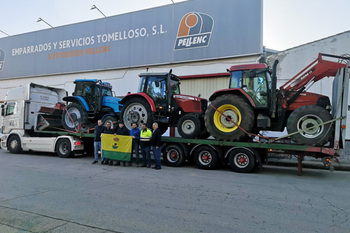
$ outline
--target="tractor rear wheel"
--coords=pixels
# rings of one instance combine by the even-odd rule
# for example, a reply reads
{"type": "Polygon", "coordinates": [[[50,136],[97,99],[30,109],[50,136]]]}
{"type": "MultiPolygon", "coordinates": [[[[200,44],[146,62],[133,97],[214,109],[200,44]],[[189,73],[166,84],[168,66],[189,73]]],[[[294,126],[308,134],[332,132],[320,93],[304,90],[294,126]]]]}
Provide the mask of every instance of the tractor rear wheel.
{"type": "Polygon", "coordinates": [[[303,131],[293,135],[291,137],[296,143],[301,144],[313,146],[321,146],[329,141],[333,133],[334,128],[331,123],[323,125],[316,126],[332,119],[331,114],[325,109],[319,106],[313,105],[306,105],[308,106],[303,106],[293,111],[289,117],[287,121],[287,129],[288,133],[292,133],[300,130],[304,130],[303,131]]]}
{"type": "Polygon", "coordinates": [[[206,110],[205,117],[205,125],[209,133],[217,139],[221,140],[232,141],[238,141],[243,139],[248,136],[243,130],[238,127],[239,126],[248,132],[250,132],[254,125],[254,113],[252,108],[242,97],[235,95],[222,95],[213,100],[206,110]],[[232,123],[235,122],[236,124],[232,123]]]}
{"type": "Polygon", "coordinates": [[[143,123],[145,123],[149,128],[153,122],[151,108],[149,104],[145,99],[141,98],[133,98],[128,100],[127,100],[122,109],[121,114],[121,118],[125,126],[130,130],[132,127],[132,123],[137,123],[140,128],[143,123]]]}
{"type": "Polygon", "coordinates": [[[88,115],[86,111],[82,108],[82,106],[76,103],[72,103],[67,106],[67,110],[64,110],[62,116],[62,123],[64,128],[71,131],[75,131],[81,127],[79,126],[86,125],[88,122],[88,115]]]}

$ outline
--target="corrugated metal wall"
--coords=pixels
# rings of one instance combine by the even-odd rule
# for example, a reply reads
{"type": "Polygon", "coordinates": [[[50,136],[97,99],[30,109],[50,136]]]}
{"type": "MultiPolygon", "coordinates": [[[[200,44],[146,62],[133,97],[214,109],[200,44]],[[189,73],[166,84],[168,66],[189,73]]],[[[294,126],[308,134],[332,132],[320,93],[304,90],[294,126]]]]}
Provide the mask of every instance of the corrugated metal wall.
{"type": "Polygon", "coordinates": [[[198,96],[198,94],[201,94],[201,97],[206,98],[208,99],[215,91],[228,88],[229,84],[229,76],[225,77],[221,77],[201,78],[187,79],[181,80],[181,85],[180,89],[182,94],[186,94],[191,95],[198,96]]]}

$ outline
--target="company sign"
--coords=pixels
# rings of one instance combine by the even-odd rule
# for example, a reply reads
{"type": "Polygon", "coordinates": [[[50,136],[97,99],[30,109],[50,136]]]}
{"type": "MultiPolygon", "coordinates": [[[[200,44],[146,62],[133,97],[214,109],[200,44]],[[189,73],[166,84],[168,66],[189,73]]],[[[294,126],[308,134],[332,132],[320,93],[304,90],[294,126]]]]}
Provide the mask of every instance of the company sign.
{"type": "Polygon", "coordinates": [[[262,52],[262,0],[216,0],[189,0],[184,2],[116,16],[44,30],[8,37],[0,38],[0,79],[93,71],[178,63],[182,62],[223,58],[257,54],[262,52]]]}
{"type": "Polygon", "coordinates": [[[185,49],[192,48],[205,47],[209,45],[210,37],[213,29],[214,23],[213,18],[209,15],[202,13],[190,12],[181,19],[176,40],[175,46],[175,50],[185,49]]]}

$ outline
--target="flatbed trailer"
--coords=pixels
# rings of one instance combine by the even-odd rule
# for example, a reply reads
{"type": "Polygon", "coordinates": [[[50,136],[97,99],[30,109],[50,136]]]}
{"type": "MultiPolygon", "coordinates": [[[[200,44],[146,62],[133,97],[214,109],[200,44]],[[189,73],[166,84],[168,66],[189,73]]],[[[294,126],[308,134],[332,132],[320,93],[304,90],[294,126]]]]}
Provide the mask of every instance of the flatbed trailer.
{"type": "Polygon", "coordinates": [[[268,161],[268,154],[274,154],[293,155],[297,157],[298,161],[298,174],[301,174],[302,170],[302,162],[305,156],[320,158],[324,161],[326,167],[331,168],[331,159],[336,159],[341,151],[340,149],[336,149],[333,147],[317,147],[293,144],[291,141],[276,142],[272,143],[267,141],[263,142],[236,142],[220,141],[213,139],[186,139],[175,137],[163,137],[163,162],[169,166],[182,166],[186,160],[194,162],[198,168],[205,169],[214,169],[222,165],[229,165],[231,169],[236,172],[241,172],[245,173],[254,171],[255,168],[260,167],[268,161]]]}
{"type": "MultiPolygon", "coordinates": [[[[186,160],[194,162],[199,169],[215,169],[223,165],[229,165],[232,171],[245,173],[249,172],[253,172],[255,168],[264,166],[262,165],[268,161],[268,154],[274,154],[293,155],[297,157],[298,161],[298,174],[302,173],[302,162],[305,156],[320,158],[324,161],[326,169],[331,167],[330,161],[337,158],[341,150],[333,147],[317,147],[293,144],[291,141],[285,140],[281,142],[244,142],[235,142],[221,141],[213,139],[188,139],[177,137],[162,137],[162,145],[163,163],[168,166],[178,167],[184,165],[186,160]]],[[[38,134],[54,137],[70,136],[81,142],[79,150],[74,151],[73,148],[66,148],[65,153],[61,152],[57,153],[61,157],[68,157],[85,153],[91,155],[93,154],[93,142],[94,134],[90,133],[79,133],[60,131],[37,131],[38,134]]]]}

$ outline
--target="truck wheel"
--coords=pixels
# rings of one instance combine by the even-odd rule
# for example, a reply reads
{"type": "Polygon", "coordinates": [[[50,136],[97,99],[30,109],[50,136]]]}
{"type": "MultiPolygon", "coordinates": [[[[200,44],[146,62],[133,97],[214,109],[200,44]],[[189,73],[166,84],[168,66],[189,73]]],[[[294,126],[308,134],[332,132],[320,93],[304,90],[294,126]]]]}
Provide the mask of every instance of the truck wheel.
{"type": "Polygon", "coordinates": [[[209,146],[201,146],[195,150],[194,155],[196,166],[201,169],[215,169],[218,165],[218,153],[214,149],[209,146]]]}
{"type": "Polygon", "coordinates": [[[241,127],[248,132],[250,132],[254,125],[254,113],[252,108],[242,97],[235,95],[222,95],[213,100],[206,110],[205,117],[205,125],[209,133],[217,139],[221,140],[232,141],[239,141],[247,137],[248,135],[233,123],[214,109],[211,105],[212,105],[221,112],[241,127]]]}
{"type": "Polygon", "coordinates": [[[71,144],[69,140],[67,139],[59,139],[56,145],[56,152],[59,157],[63,158],[67,158],[71,157],[72,152],[71,148],[71,144]]]}
{"type": "Polygon", "coordinates": [[[78,125],[83,125],[87,124],[88,120],[88,116],[87,113],[79,104],[75,103],[72,103],[67,106],[67,110],[67,111],[64,111],[63,110],[62,119],[62,123],[64,128],[71,131],[76,131],[76,127],[80,126],[78,125]],[[68,110],[69,114],[67,114],[67,112],[68,110]]]}
{"type": "Polygon", "coordinates": [[[185,161],[185,157],[183,149],[178,145],[173,144],[175,145],[169,144],[171,145],[166,145],[163,151],[163,159],[164,163],[168,166],[177,167],[179,167],[183,165],[185,161]]]}
{"type": "Polygon", "coordinates": [[[130,130],[132,127],[132,123],[136,122],[139,126],[140,128],[143,123],[144,123],[149,127],[151,127],[152,122],[153,122],[151,109],[149,104],[145,99],[139,98],[134,98],[127,100],[122,109],[121,113],[121,117],[125,126],[130,130]]]}
{"type": "Polygon", "coordinates": [[[329,141],[333,133],[334,128],[331,123],[329,124],[323,125],[316,127],[312,127],[314,126],[323,123],[332,119],[331,114],[325,109],[319,106],[313,105],[307,105],[299,108],[292,112],[287,121],[287,129],[288,133],[292,133],[301,130],[305,130],[297,134],[292,135],[290,138],[298,144],[322,146],[329,141]],[[314,128],[308,129],[310,127],[314,128]]]}
{"type": "Polygon", "coordinates": [[[8,146],[7,146],[10,153],[17,154],[22,152],[21,144],[21,140],[20,139],[17,135],[14,135],[10,137],[8,141],[8,146]]]}
{"type": "Polygon", "coordinates": [[[108,116],[104,118],[103,119],[102,121],[104,126],[106,123],[111,123],[111,128],[116,129],[114,128],[118,127],[118,125],[117,118],[113,116],[108,116]]]}
{"type": "Polygon", "coordinates": [[[182,138],[194,138],[198,136],[200,132],[201,124],[199,119],[192,115],[187,114],[187,115],[182,116],[179,120],[177,126],[178,131],[182,138]]]}
{"type": "Polygon", "coordinates": [[[247,173],[251,172],[254,170],[256,161],[255,158],[254,154],[250,150],[242,148],[238,148],[240,149],[235,149],[230,152],[229,155],[229,162],[231,170],[236,172],[247,173]]]}

